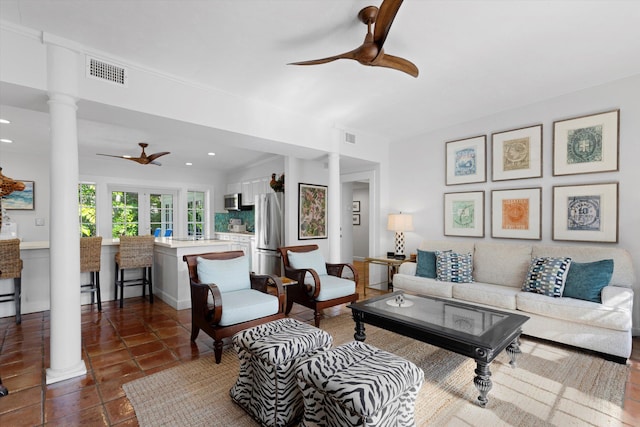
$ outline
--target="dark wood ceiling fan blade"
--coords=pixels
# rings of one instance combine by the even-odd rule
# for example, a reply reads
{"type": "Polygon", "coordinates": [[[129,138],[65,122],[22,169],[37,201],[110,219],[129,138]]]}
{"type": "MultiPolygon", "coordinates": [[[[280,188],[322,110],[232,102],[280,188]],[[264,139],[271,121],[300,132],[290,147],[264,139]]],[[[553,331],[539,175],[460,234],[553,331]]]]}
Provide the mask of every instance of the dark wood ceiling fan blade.
{"type": "Polygon", "coordinates": [[[341,54],[325,58],[290,63],[287,65],[315,65],[322,64],[334,61],[340,59],[356,59],[356,53],[357,49],[352,51],[341,54]]]}
{"type": "Polygon", "coordinates": [[[129,159],[127,157],[115,155],[111,155],[107,154],[97,153],[96,155],[112,157],[125,159],[129,159]]]}
{"type": "Polygon", "coordinates": [[[374,30],[374,42],[378,47],[381,50],[386,39],[394,19],[399,9],[402,4],[403,0],[384,0],[379,9],[376,20],[374,30]]]}
{"type": "Polygon", "coordinates": [[[414,77],[417,77],[419,73],[417,66],[410,61],[406,60],[406,59],[384,53],[383,53],[369,65],[378,66],[395,69],[406,73],[414,77]]]}
{"type": "Polygon", "coordinates": [[[148,156],[145,158],[147,159],[149,163],[158,158],[165,155],[170,154],[170,152],[158,152],[160,153],[155,153],[148,156]]]}

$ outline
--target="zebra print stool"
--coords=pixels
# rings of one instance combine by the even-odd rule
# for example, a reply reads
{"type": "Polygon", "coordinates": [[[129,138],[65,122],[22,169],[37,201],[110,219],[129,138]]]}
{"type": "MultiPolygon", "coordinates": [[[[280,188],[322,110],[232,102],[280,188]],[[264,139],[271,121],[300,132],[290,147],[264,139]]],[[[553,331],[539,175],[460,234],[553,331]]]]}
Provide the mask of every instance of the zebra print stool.
{"type": "Polygon", "coordinates": [[[229,392],[232,399],[263,426],[287,426],[296,424],[302,415],[303,407],[302,395],[297,385],[295,374],[297,366],[310,356],[330,348],[332,343],[332,337],[326,332],[313,326],[288,318],[284,318],[254,327],[235,334],[231,340],[240,360],[239,378],[229,392]]]}
{"type": "Polygon", "coordinates": [[[359,426],[415,426],[414,416],[415,400],[424,379],[424,372],[411,362],[395,355],[364,343],[355,341],[309,358],[299,366],[296,373],[298,383],[302,391],[304,402],[304,414],[301,426],[323,426],[336,427],[359,426]]]}

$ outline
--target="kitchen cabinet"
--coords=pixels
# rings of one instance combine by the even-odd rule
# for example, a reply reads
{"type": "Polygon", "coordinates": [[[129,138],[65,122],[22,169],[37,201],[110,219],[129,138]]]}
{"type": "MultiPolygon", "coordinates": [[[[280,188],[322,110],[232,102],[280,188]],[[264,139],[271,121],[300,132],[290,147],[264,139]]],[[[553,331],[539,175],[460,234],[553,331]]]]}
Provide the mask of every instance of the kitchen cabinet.
{"type": "Polygon", "coordinates": [[[242,193],[242,205],[254,205],[256,195],[268,193],[273,191],[270,187],[271,176],[267,177],[261,177],[252,179],[237,183],[229,183],[227,186],[227,194],[238,193],[242,193]]]}
{"type": "Polygon", "coordinates": [[[249,259],[249,264],[251,267],[252,250],[251,243],[251,239],[255,239],[252,234],[235,233],[230,233],[216,232],[216,239],[230,242],[230,250],[242,250],[249,259]]]}

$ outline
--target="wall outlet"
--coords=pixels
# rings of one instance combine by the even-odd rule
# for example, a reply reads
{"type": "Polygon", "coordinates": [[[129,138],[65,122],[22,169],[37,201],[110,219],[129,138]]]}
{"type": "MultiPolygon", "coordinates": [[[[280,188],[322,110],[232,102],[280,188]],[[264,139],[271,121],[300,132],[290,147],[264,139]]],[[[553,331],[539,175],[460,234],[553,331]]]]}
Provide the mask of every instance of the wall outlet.
{"type": "Polygon", "coordinates": [[[44,226],[45,224],[45,219],[43,218],[36,218],[35,221],[35,225],[38,226],[44,226]]]}

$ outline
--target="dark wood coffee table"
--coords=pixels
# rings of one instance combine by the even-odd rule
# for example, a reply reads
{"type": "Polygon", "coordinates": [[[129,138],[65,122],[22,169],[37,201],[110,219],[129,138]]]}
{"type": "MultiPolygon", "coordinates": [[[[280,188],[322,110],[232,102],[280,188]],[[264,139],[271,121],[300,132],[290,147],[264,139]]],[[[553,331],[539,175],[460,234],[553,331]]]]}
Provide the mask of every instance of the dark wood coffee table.
{"type": "Polygon", "coordinates": [[[492,387],[490,364],[505,348],[510,358],[510,365],[515,368],[518,355],[520,354],[519,341],[521,326],[530,318],[526,316],[444,299],[406,294],[402,290],[349,305],[356,324],[354,338],[360,342],[366,339],[364,323],[367,323],[475,359],[477,366],[475,373],[474,384],[480,393],[477,401],[480,406],[485,407],[488,401],[487,396],[492,387]],[[404,303],[397,303],[403,299],[404,303]]]}

